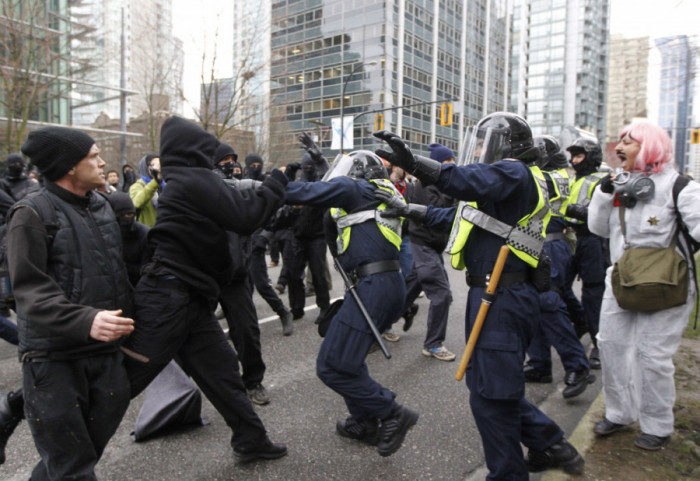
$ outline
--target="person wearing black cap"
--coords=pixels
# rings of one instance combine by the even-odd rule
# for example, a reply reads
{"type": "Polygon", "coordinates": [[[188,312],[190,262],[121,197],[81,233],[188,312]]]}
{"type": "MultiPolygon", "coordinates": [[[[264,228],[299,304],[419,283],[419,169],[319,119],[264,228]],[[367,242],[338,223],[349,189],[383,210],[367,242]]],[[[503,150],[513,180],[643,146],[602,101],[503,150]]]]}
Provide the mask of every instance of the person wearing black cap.
{"type": "MultiPolygon", "coordinates": [[[[444,361],[453,361],[456,356],[443,345],[445,339],[450,306],[452,299],[449,281],[444,265],[442,253],[447,245],[449,233],[417,223],[411,223],[409,230],[413,267],[406,279],[406,301],[402,313],[410,315],[410,310],[422,289],[430,301],[430,305],[427,318],[427,330],[423,345],[422,355],[444,361]]],[[[424,185],[419,180],[415,185],[412,202],[437,207],[451,207],[455,205],[454,198],[441,192],[433,185],[424,185]]],[[[433,143],[428,147],[430,158],[444,165],[453,164],[455,155],[452,150],[438,143],[433,143]]],[[[403,329],[408,330],[410,324],[403,329]]]]}
{"type": "Polygon", "coordinates": [[[29,178],[26,169],[26,164],[21,154],[13,153],[7,157],[6,164],[7,168],[4,175],[0,180],[0,189],[13,198],[15,202],[20,200],[30,193],[38,191],[40,186],[29,178]]]}
{"type": "Polygon", "coordinates": [[[251,153],[246,156],[245,161],[245,178],[259,181],[263,181],[265,177],[263,171],[263,167],[264,163],[263,159],[259,154],[255,153],[251,153]]]}
{"type": "Polygon", "coordinates": [[[125,360],[133,397],[139,394],[176,355],[185,371],[191,376],[204,394],[221,414],[233,432],[231,443],[237,462],[279,458],[287,454],[286,445],[273,443],[268,437],[264,425],[254,410],[238,370],[238,357],[226,338],[214,314],[213,307],[223,285],[231,280],[233,269],[226,230],[248,236],[266,222],[281,205],[285,197],[286,175],[275,169],[256,190],[240,190],[227,185],[213,170],[215,154],[220,142],[196,124],[178,117],[169,117],[161,128],[161,166],[166,184],[160,197],[156,223],[149,233],[149,244],[154,248],[153,261],[145,267],[136,290],[136,316],[139,328],[125,342],[126,347],[148,358],[148,364],[129,358],[125,360]]]}
{"type": "MultiPolygon", "coordinates": [[[[123,260],[119,226],[107,201],[93,190],[104,184],[104,162],[94,141],[89,135],[74,129],[47,127],[31,132],[21,150],[45,176],[45,187],[36,195],[21,200],[10,211],[7,239],[9,269],[16,301],[20,334],[18,351],[23,373],[24,409],[41,461],[34,469],[31,479],[95,479],[94,469],[108,441],[116,430],[129,403],[130,387],[119,346],[122,337],[133,332],[132,306],[133,295],[123,260]],[[55,212],[56,224],[49,230],[40,214],[50,208],[55,212]]],[[[18,422],[21,399],[16,392],[1,401],[2,447],[14,427],[8,423],[7,412],[18,422]]]]}

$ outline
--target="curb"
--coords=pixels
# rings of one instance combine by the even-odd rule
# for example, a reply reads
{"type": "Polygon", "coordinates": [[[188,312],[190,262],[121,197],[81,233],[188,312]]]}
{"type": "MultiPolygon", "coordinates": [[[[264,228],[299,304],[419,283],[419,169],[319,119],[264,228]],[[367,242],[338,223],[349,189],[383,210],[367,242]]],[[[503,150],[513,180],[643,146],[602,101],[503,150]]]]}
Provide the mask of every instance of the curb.
{"type": "MultiPolygon", "coordinates": [[[[602,390],[601,391],[591,405],[579,422],[574,431],[568,439],[568,440],[579,452],[584,459],[587,453],[593,444],[595,437],[593,430],[593,426],[604,412],[604,398],[602,390]]],[[[577,476],[568,474],[559,470],[547,470],[542,475],[539,481],[572,481],[580,478],[577,476]]]]}

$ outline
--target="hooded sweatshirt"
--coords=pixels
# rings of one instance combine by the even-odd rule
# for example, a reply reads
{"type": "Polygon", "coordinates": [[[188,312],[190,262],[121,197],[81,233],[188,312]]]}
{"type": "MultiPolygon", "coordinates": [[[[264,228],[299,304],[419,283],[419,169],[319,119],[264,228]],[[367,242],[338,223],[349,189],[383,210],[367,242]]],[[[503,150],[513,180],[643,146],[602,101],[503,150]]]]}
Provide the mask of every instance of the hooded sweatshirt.
{"type": "Polygon", "coordinates": [[[285,194],[284,184],[269,176],[258,189],[239,191],[229,186],[213,171],[215,151],[220,143],[215,137],[193,123],[177,117],[170,117],[163,125],[161,132],[161,167],[166,184],[159,199],[158,216],[156,223],[149,233],[149,241],[154,251],[154,273],[160,267],[181,280],[206,297],[212,299],[218,298],[221,286],[231,280],[233,271],[226,230],[249,236],[268,220],[284,202],[285,194]]]}

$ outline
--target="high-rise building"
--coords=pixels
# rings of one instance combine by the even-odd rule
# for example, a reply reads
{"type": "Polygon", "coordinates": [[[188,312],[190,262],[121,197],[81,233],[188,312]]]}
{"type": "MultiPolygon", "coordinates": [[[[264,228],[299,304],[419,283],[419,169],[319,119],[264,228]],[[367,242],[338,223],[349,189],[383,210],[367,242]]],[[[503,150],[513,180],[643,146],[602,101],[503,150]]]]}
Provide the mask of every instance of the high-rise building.
{"type": "Polygon", "coordinates": [[[649,60],[650,42],[649,37],[627,38],[614,34],[611,39],[610,50],[610,58],[615,60],[610,62],[608,73],[607,107],[606,122],[606,142],[617,142],[620,129],[637,118],[648,118],[647,101],[648,95],[647,80],[649,68],[649,60]]]}
{"type": "Polygon", "coordinates": [[[673,142],[676,163],[682,172],[693,170],[690,165],[690,137],[693,124],[693,107],[695,84],[694,80],[698,51],[686,35],[655,39],[654,44],[659,53],[659,64],[653,66],[659,69],[658,102],[658,125],[668,130],[673,142]]]}
{"type": "MultiPolygon", "coordinates": [[[[386,2],[330,0],[278,0],[259,16],[239,17],[239,23],[269,17],[269,33],[262,42],[270,41],[256,57],[268,65],[253,69],[262,96],[257,104],[266,122],[270,158],[276,165],[299,160],[298,134],[304,131],[319,132],[319,142],[328,157],[340,151],[340,144],[331,145],[333,124],[339,132],[341,113],[346,120],[342,125],[347,133],[342,150],[371,149],[380,144],[370,135],[378,127],[399,132],[416,151],[425,153],[428,144],[438,141],[458,151],[463,129],[489,112],[506,109],[508,38],[510,21],[505,0],[391,0],[386,2]]],[[[234,51],[247,51],[237,46],[234,51]]]]}
{"type": "Polygon", "coordinates": [[[158,112],[180,113],[182,109],[181,95],[184,54],[182,42],[172,35],[172,0],[82,0],[71,7],[71,15],[92,27],[95,33],[86,41],[76,41],[73,45],[73,56],[92,67],[82,76],[89,84],[76,85],[73,92],[73,123],[80,125],[92,124],[102,111],[114,119],[120,116],[119,88],[121,80],[122,28],[124,37],[124,62],[125,88],[131,92],[127,97],[126,112],[127,120],[137,117],[146,112],[154,114],[158,112]]]}
{"type": "Polygon", "coordinates": [[[603,142],[605,135],[605,117],[607,70],[609,43],[609,0],[516,0],[513,12],[513,31],[511,53],[511,82],[510,97],[512,110],[526,117],[536,135],[548,134],[558,136],[565,125],[576,127],[593,133],[603,142]]]}

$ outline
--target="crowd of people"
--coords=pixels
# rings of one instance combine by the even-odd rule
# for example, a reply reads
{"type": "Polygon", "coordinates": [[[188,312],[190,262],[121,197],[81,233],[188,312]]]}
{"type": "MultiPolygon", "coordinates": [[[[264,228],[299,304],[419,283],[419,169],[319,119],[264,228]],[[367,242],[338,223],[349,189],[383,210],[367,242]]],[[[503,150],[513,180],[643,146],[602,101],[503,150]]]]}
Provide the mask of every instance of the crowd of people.
{"type": "Polygon", "coordinates": [[[614,173],[604,168],[602,149],[595,139],[580,138],[564,151],[553,136],[534,137],[526,119],[501,111],[485,117],[467,133],[460,154],[437,142],[426,147],[430,157],[415,155],[400,136],[383,130],[374,134],[389,150],[343,152],[330,164],[310,136],[301,134],[302,159],[266,173],[262,156],[251,152],[240,165],[235,149],[187,120],[172,116],[162,125],[160,153],[142,156],[136,168],[105,172],[97,143],[85,133],[70,128],[46,127],[31,131],[19,154],[10,154],[0,188],[0,212],[8,222],[3,232],[12,296],[3,302],[17,312],[17,325],[0,316],[0,336],[17,346],[23,375],[23,387],[0,395],[0,465],[5,461],[5,445],[22,418],[27,420],[41,460],[32,473],[32,480],[95,479],[94,469],[130,402],[161,375],[161,384],[175,371],[192,380],[230,426],[234,459],[243,463],[286,456],[287,446],[271,441],[253,405],[269,404],[254,288],[279,316],[284,337],[294,334],[294,320],[303,318],[309,290],[315,297],[319,323],[328,323],[315,366],[319,379],[344,399],[349,414],[335,423],[338,435],[375,446],[381,457],[395,454],[421,414],[396,400],[397,394],[371,377],[365,358],[374,346],[401,340],[392,326],[403,318],[403,332],[411,328],[417,315],[416,297],[423,291],[429,302],[422,355],[448,363],[457,357],[444,345],[452,296],[465,295],[464,286],[450,286],[442,255],[446,252],[454,269],[467,269],[466,334],[473,330],[483,302],[491,306],[466,370],[469,403],[482,440],[490,480],[528,479],[528,473],[557,468],[576,474],[583,471],[584,460],[556,423],[525,397],[525,382],[552,383],[552,346],[564,365],[565,400],[581,395],[601,370],[607,411],[593,431],[605,437],[639,420],[641,432],[634,445],[643,449],[661,449],[673,432],[673,362],[696,295],[696,284],[686,282],[682,301],[651,309],[619,301],[618,263],[631,249],[675,249],[687,267],[682,274],[694,279],[693,245],[700,236],[700,213],[692,207],[700,197],[700,187],[677,173],[667,132],[645,121],[624,128],[615,152],[623,167],[614,173]],[[329,255],[353,282],[341,303],[330,303],[329,255]],[[283,262],[274,289],[265,256],[270,248],[272,264],[283,262]],[[218,303],[229,326],[229,343],[213,311],[218,303]],[[491,279],[502,246],[506,246],[503,273],[491,279]],[[42,186],[28,175],[25,156],[37,170],[42,186]],[[583,284],[580,301],[571,288],[577,275],[583,284]],[[588,333],[594,347],[587,355],[580,338],[588,333]],[[279,296],[288,289],[288,307],[279,296]]]}

